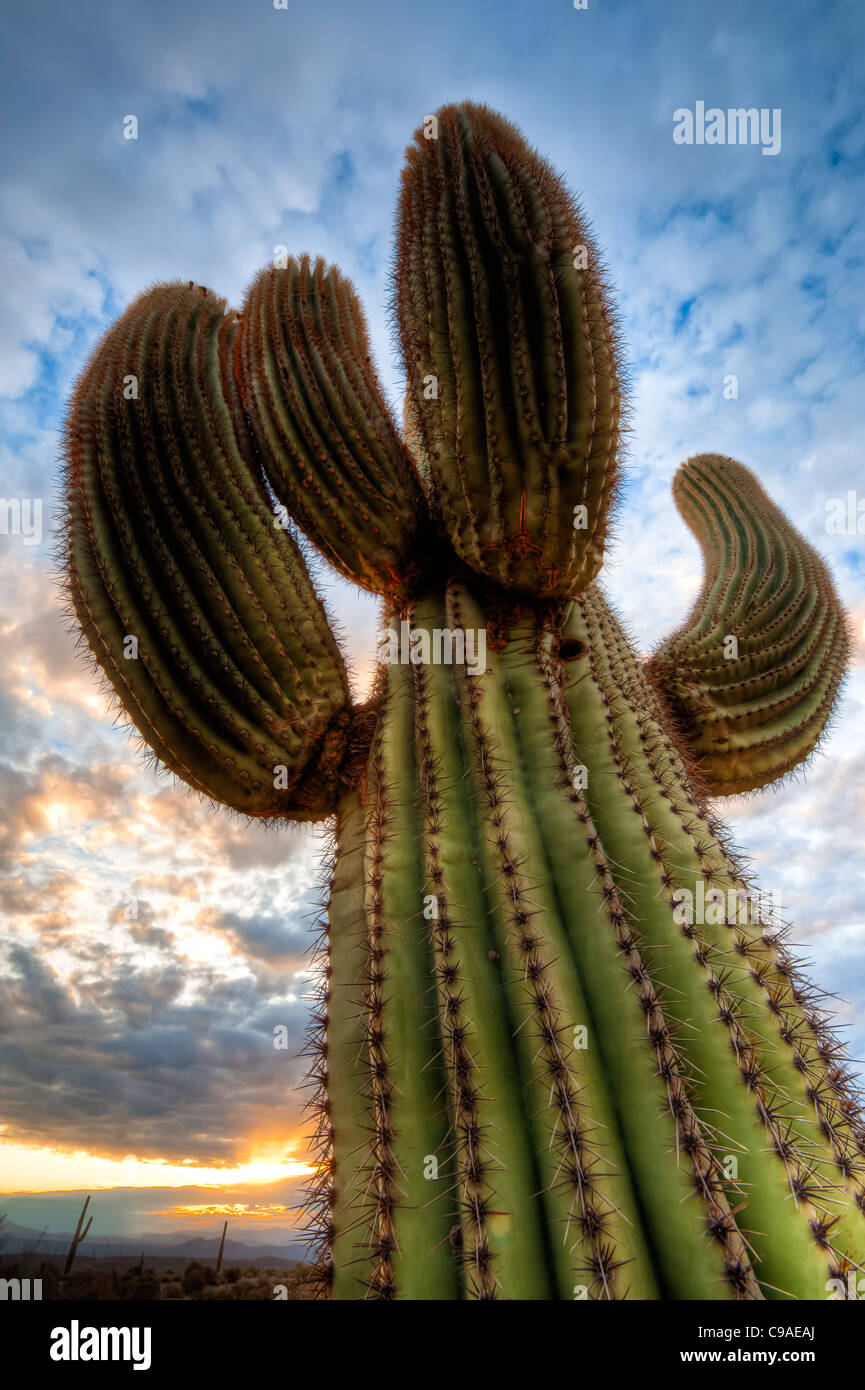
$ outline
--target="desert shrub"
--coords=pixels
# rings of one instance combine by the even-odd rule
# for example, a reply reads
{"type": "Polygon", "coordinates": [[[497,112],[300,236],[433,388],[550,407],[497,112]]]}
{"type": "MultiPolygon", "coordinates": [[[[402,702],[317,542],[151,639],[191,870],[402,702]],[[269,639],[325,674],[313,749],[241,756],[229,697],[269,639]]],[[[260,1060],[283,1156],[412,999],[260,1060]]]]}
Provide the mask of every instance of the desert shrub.
{"type": "Polygon", "coordinates": [[[201,1293],[201,1299],[204,1301],[229,1301],[236,1298],[235,1286],[228,1284],[220,1283],[218,1284],[206,1286],[201,1293]]]}
{"type": "Polygon", "coordinates": [[[246,1301],[251,1300],[272,1300],[272,1289],[270,1280],[260,1274],[254,1279],[240,1279],[235,1286],[238,1299],[246,1301]]]}
{"type": "Polygon", "coordinates": [[[181,1300],[183,1296],[183,1291],[180,1282],[176,1280],[162,1282],[159,1297],[163,1300],[181,1300]]]}
{"type": "Polygon", "coordinates": [[[218,1282],[215,1272],[208,1266],[204,1265],[197,1261],[193,1261],[186,1267],[181,1280],[184,1295],[194,1298],[200,1297],[203,1289],[218,1282]]]}
{"type": "Polygon", "coordinates": [[[59,1289],[59,1272],[56,1266],[44,1260],[35,1271],[31,1271],[31,1278],[42,1279],[42,1295],[43,1301],[57,1300],[60,1296],[59,1289]]]}
{"type": "Polygon", "coordinates": [[[69,1301],[109,1301],[118,1298],[118,1278],[115,1270],[97,1270],[84,1268],[79,1270],[74,1270],[59,1281],[60,1298],[69,1301]]]}
{"type": "Polygon", "coordinates": [[[141,1271],[139,1266],[138,1269],[129,1271],[122,1276],[118,1285],[118,1297],[123,1300],[138,1301],[152,1301],[160,1298],[158,1276],[152,1271],[147,1270],[141,1271]]]}

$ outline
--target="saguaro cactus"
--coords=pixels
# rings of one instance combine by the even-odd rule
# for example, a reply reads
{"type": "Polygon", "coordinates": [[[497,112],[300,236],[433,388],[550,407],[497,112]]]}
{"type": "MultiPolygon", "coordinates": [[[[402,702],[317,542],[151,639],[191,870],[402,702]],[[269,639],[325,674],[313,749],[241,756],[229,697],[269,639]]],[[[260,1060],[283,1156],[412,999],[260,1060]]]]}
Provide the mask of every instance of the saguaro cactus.
{"type": "Polygon", "coordinates": [[[64,1276],[70,1274],[79,1247],[85,1240],[92,1224],[92,1216],[85,1221],[86,1214],[90,1201],[90,1196],[88,1195],[81,1211],[75,1231],[74,1231],[64,1266],[64,1276]]]}
{"type": "Polygon", "coordinates": [[[320,1228],[319,1275],[336,1298],[822,1298],[847,1291],[865,1256],[861,1111],[840,1050],[705,799],[766,784],[806,758],[825,727],[847,655],[845,618],[825,567],[740,465],[713,455],[691,460],[678,472],[675,495],[706,550],[706,585],[691,619],[644,667],[596,584],[618,472],[622,400],[616,329],[597,253],[579,212],[552,169],[493,111],[467,104],[441,109],[409,148],[400,197],[395,303],[407,374],[404,435],[396,427],[374,372],[360,304],[339,271],[303,258],[255,279],[240,317],[196,286],[162,285],[139,298],[97,347],[71,402],[67,434],[69,592],[87,641],[132,722],[161,763],[211,798],[254,816],[334,820],[334,852],[324,925],[323,987],[313,1027],[320,1163],[310,1200],[320,1228]],[[340,572],[383,597],[385,646],[372,699],[353,708],[344,663],[292,534],[277,523],[288,513],[340,572]]]}

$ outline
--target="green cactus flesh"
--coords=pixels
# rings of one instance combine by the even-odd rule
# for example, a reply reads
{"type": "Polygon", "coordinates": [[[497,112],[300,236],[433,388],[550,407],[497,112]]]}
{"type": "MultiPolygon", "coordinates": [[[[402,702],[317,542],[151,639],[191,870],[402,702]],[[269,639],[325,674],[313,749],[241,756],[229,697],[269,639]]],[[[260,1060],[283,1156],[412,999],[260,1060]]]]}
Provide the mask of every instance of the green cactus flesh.
{"type": "Polygon", "coordinates": [[[67,423],[67,581],[74,618],[126,715],[159,762],[195,789],[247,816],[332,823],[333,853],[311,1039],[317,1160],[308,1202],[320,1289],[338,1299],[820,1299],[865,1264],[865,1142],[857,1093],[840,1047],[706,799],[762,787],[800,765],[820,741],[849,655],[846,618],[825,565],[738,462],[712,454],[691,459],[676,474],[675,499],[705,551],[704,588],[688,621],[644,663],[596,585],[620,466],[622,403],[616,329],[597,253],[560,179],[501,116],[469,103],[440,110],[433,139],[419,132],[408,152],[399,210],[396,308],[407,373],[404,434],[397,429],[373,366],[362,308],[338,270],[302,256],[255,278],[240,316],[195,285],[159,285],[136,300],[98,346],[77,385],[67,423]],[[295,524],[343,575],[383,598],[385,649],[368,703],[354,706],[345,664],[291,526],[295,524]]]}
{"type": "MultiPolygon", "coordinates": [[[[857,1206],[860,1139],[844,1104],[824,1028],[795,981],[789,962],[702,805],[622,628],[593,587],[555,624],[537,612],[516,623],[481,675],[445,664],[392,666],[362,801],[352,792],[338,809],[337,864],[327,916],[331,963],[322,1018],[322,1135],[330,1169],[319,1207],[333,1261],[334,1296],[571,1298],[584,1289],[589,1298],[825,1297],[830,1272],[858,1266],[865,1254],[865,1226],[857,1206]],[[694,891],[699,880],[720,890],[714,922],[690,922],[676,890],[694,891]]],[[[484,615],[467,587],[456,583],[413,606],[415,631],[482,626],[484,615]]]]}
{"type": "Polygon", "coordinates": [[[747,792],[792,769],[813,751],[824,729],[847,664],[849,649],[847,626],[825,564],[765,494],[750,471],[735,461],[713,455],[694,459],[678,475],[673,489],[678,507],[702,541],[706,562],[705,583],[691,619],[652,656],[651,671],[690,733],[691,746],[700,757],[703,779],[714,794],[747,792]],[[735,660],[725,658],[724,643],[736,639],[735,660]]]}

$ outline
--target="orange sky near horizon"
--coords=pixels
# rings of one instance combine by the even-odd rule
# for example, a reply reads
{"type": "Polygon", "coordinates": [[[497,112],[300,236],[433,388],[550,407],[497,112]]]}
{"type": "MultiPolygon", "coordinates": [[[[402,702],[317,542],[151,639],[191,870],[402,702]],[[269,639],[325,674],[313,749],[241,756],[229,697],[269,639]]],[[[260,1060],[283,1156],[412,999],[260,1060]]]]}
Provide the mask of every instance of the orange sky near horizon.
{"type": "Polygon", "coordinates": [[[186,1222],[206,1222],[215,1216],[247,1220],[284,1220],[288,1217],[296,1218],[300,1213],[298,1208],[276,1203],[216,1203],[204,1205],[181,1205],[155,1212],[155,1216],[166,1216],[186,1222]]]}
{"type": "Polygon", "coordinates": [[[131,1154],[119,1160],[83,1151],[32,1146],[0,1140],[0,1193],[38,1193],[121,1188],[170,1188],[192,1186],[217,1188],[304,1178],[315,1170],[304,1159],[293,1156],[292,1148],[302,1150],[303,1140],[291,1145],[262,1146],[244,1163],[230,1166],[208,1167],[192,1163],[171,1163],[157,1159],[141,1159],[131,1154]]]}

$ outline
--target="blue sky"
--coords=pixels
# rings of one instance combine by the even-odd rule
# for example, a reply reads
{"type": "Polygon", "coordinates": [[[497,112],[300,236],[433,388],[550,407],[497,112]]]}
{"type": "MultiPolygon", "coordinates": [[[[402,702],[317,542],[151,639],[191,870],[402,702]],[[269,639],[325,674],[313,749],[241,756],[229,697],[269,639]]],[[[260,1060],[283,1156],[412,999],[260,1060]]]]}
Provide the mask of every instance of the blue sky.
{"type": "MultiPolygon", "coordinates": [[[[121,7],[95,3],[5,6],[1,98],[11,136],[4,142],[0,340],[0,494],[55,504],[60,420],[70,385],[99,333],[136,293],[157,279],[194,279],[235,301],[278,244],[337,260],[364,296],[382,377],[398,402],[402,377],[389,332],[392,217],[403,149],[415,127],[441,102],[469,97],[499,107],[564,174],[588,211],[615,285],[633,388],[628,486],[603,580],[644,649],[680,622],[700,582],[699,552],[672,507],[670,477],[685,456],[708,449],[741,458],[831,562],[856,629],[856,662],[832,734],[807,777],[721,809],[812,958],[815,979],[838,994],[856,1057],[865,1055],[865,537],[826,534],[826,501],[865,486],[861,454],[865,371],[865,113],[865,13],[859,1],[674,5],[671,0],[505,3],[321,3],[203,0],[121,7]],[[755,146],[676,146],[673,111],[695,105],[782,109],[782,153],[769,159],[755,146]],[[139,139],[123,140],[125,116],[138,117],[139,139]],[[736,375],[739,395],[725,400],[724,380],[736,375]]],[[[274,1022],[303,1034],[306,944],[315,891],[315,835],[249,830],[195,802],[136,762],[74,650],[55,603],[48,526],[41,546],[0,535],[4,660],[0,667],[2,940],[5,949],[0,1070],[0,1189],[20,1187],[24,1169],[62,1186],[62,1162],[31,1168],[28,1147],[197,1164],[248,1164],[293,1151],[300,1067],[269,1046],[274,1022]],[[140,903],[136,920],[122,906],[130,894],[140,903]]],[[[361,689],[373,652],[376,606],[321,569],[321,581],[346,633],[361,689]]],[[[86,1185],[87,1168],[74,1164],[68,1186],[86,1185]]]]}

